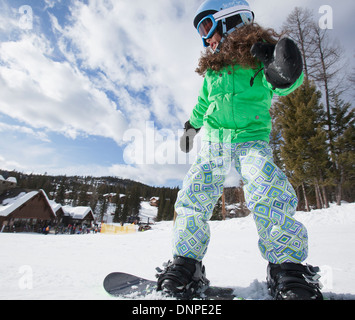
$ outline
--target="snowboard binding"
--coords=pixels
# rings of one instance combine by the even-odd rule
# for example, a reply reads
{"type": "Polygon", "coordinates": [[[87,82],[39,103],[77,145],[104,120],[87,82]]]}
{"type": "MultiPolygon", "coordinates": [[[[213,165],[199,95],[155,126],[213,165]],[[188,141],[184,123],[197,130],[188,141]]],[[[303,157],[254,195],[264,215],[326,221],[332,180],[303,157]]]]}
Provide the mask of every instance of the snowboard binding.
{"type": "Polygon", "coordinates": [[[202,263],[190,258],[183,257],[179,257],[174,258],[173,262],[169,261],[164,264],[165,269],[163,270],[157,267],[158,274],[156,275],[157,279],[157,291],[161,291],[170,296],[180,299],[189,299],[202,294],[209,288],[209,281],[206,277],[205,268],[202,263]]]}
{"type": "Polygon", "coordinates": [[[319,281],[320,276],[318,273],[321,269],[312,266],[293,263],[273,264],[269,263],[267,270],[267,283],[272,297],[276,300],[324,300],[321,291],[322,284],[319,281]]]}

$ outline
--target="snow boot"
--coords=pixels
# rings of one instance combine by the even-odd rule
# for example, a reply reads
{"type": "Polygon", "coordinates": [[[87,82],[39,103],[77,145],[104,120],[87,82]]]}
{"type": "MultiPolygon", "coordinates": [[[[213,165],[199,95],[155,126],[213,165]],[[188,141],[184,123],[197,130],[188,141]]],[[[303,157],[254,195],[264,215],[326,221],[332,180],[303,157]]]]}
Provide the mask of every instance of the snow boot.
{"type": "Polygon", "coordinates": [[[190,258],[182,257],[179,256],[174,258],[173,262],[169,261],[164,265],[166,269],[162,270],[157,268],[158,273],[157,276],[158,279],[157,284],[157,291],[161,291],[169,296],[181,299],[190,299],[203,293],[209,286],[209,281],[206,277],[205,268],[202,263],[190,258]]]}
{"type": "Polygon", "coordinates": [[[291,263],[273,264],[269,263],[267,270],[267,283],[272,297],[276,300],[323,300],[322,294],[320,291],[321,287],[321,283],[318,281],[320,277],[318,273],[320,268],[307,265],[305,266],[301,264],[291,263]]]}

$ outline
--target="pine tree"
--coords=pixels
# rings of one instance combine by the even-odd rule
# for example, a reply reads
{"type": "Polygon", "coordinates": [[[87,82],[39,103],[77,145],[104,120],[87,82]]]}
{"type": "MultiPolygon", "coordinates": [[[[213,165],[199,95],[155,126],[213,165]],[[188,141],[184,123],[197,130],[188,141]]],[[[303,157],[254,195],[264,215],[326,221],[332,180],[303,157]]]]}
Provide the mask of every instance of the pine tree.
{"type": "Polygon", "coordinates": [[[116,203],[116,207],[113,220],[114,223],[120,223],[122,220],[122,212],[121,205],[118,201],[118,203],[116,203]]]}
{"type": "Polygon", "coordinates": [[[101,206],[99,214],[100,221],[103,221],[103,219],[106,214],[107,209],[108,207],[108,203],[107,198],[103,197],[102,196],[101,206]]]}
{"type": "Polygon", "coordinates": [[[129,215],[129,204],[128,206],[129,198],[127,197],[126,196],[124,202],[123,206],[120,217],[121,217],[120,222],[122,226],[123,226],[125,222],[126,222],[129,215]]]}
{"type": "Polygon", "coordinates": [[[163,220],[167,221],[172,219],[171,214],[171,200],[170,198],[166,198],[163,206],[163,220]]]}
{"type": "Polygon", "coordinates": [[[129,197],[128,201],[129,207],[129,215],[133,218],[138,219],[140,208],[141,208],[140,191],[138,186],[134,186],[129,193],[129,197]]]}
{"type": "Polygon", "coordinates": [[[278,102],[274,105],[277,117],[276,122],[281,131],[282,138],[281,149],[281,157],[285,165],[285,169],[290,180],[297,190],[301,189],[306,210],[309,211],[310,207],[306,191],[306,187],[311,185],[314,186],[318,184],[324,171],[326,163],[323,161],[326,157],[327,152],[326,139],[323,128],[324,120],[323,106],[320,102],[321,94],[316,88],[315,84],[305,79],[304,84],[298,89],[291,94],[285,97],[280,97],[278,102]],[[319,159],[323,160],[319,163],[319,159]]]}
{"type": "Polygon", "coordinates": [[[341,88],[345,89],[343,78],[344,72],[340,72],[344,69],[345,64],[343,59],[344,55],[344,51],[339,44],[332,39],[330,35],[329,29],[325,29],[319,28],[318,19],[315,18],[309,9],[296,7],[288,17],[283,26],[284,31],[292,38],[295,39],[301,51],[304,62],[304,71],[306,79],[314,80],[321,90],[324,98],[325,108],[325,116],[327,136],[330,152],[333,153],[333,133],[331,106],[331,97],[335,91],[341,88]]]}
{"type": "Polygon", "coordinates": [[[89,205],[91,209],[95,212],[96,207],[98,203],[98,195],[97,190],[92,184],[90,187],[91,197],[90,195],[89,205]]]}
{"type": "Polygon", "coordinates": [[[159,203],[158,210],[157,214],[156,221],[162,221],[164,218],[164,208],[166,196],[165,193],[165,189],[162,188],[160,191],[159,196],[159,203]]]}
{"type": "Polygon", "coordinates": [[[55,202],[56,202],[62,205],[65,205],[65,197],[67,185],[66,183],[66,179],[63,179],[60,184],[58,188],[56,193],[55,202]]]}
{"type": "Polygon", "coordinates": [[[335,198],[338,205],[340,205],[345,191],[347,197],[351,202],[354,197],[354,189],[353,189],[355,177],[355,111],[351,107],[350,103],[346,103],[341,99],[339,94],[335,94],[332,98],[332,139],[333,143],[332,166],[328,172],[328,181],[332,186],[336,188],[336,193],[335,198]]]}
{"type": "Polygon", "coordinates": [[[88,194],[87,194],[89,186],[85,184],[82,184],[80,187],[80,188],[77,199],[78,199],[77,204],[79,206],[88,206],[89,204],[88,194]]]}
{"type": "Polygon", "coordinates": [[[325,184],[325,179],[326,171],[329,166],[329,160],[327,150],[328,150],[326,142],[327,138],[326,131],[319,124],[314,134],[314,136],[309,139],[309,147],[312,152],[312,156],[309,160],[310,168],[311,173],[313,177],[313,183],[316,201],[317,207],[319,209],[324,208],[328,208],[329,204],[328,197],[325,184]]]}

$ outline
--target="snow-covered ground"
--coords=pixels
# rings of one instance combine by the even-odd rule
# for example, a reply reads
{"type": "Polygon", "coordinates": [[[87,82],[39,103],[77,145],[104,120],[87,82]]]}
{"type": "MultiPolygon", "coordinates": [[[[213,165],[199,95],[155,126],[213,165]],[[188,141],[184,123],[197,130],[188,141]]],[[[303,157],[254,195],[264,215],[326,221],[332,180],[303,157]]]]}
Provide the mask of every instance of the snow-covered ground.
{"type": "Polygon", "coordinates": [[[141,202],[140,216],[142,223],[151,222],[153,222],[155,217],[156,217],[158,212],[158,208],[150,205],[149,202],[142,201],[144,202],[141,202]]]}
{"type": "MultiPolygon", "coordinates": [[[[129,272],[151,279],[155,279],[155,268],[171,257],[171,234],[172,222],[163,222],[155,224],[152,230],[146,232],[124,235],[106,235],[102,234],[74,235],[0,234],[0,299],[116,299],[107,295],[102,286],[103,279],[109,273],[115,271],[129,272]]],[[[318,210],[308,213],[298,212],[296,217],[308,227],[310,240],[310,254],[307,263],[322,266],[325,296],[337,298],[355,299],[355,204],[345,204],[340,207],[332,205],[330,209],[318,210]]],[[[267,264],[258,253],[256,228],[251,216],[244,218],[218,222],[211,222],[212,239],[205,261],[207,275],[213,285],[232,286],[240,296],[250,299],[263,299],[268,297],[265,282],[267,264]]],[[[149,215],[149,207],[144,207],[145,215],[149,215]]],[[[151,299],[158,298],[152,294],[151,299]]]]}

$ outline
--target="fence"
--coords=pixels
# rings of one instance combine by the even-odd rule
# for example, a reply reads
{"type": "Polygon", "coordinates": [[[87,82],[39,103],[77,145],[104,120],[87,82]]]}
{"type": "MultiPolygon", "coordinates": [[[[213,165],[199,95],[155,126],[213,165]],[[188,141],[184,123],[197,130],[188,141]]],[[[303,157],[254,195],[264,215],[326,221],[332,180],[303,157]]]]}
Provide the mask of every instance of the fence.
{"type": "Polygon", "coordinates": [[[137,226],[133,224],[121,226],[111,225],[106,224],[102,224],[101,227],[101,233],[108,234],[128,234],[137,232],[137,226]]]}

